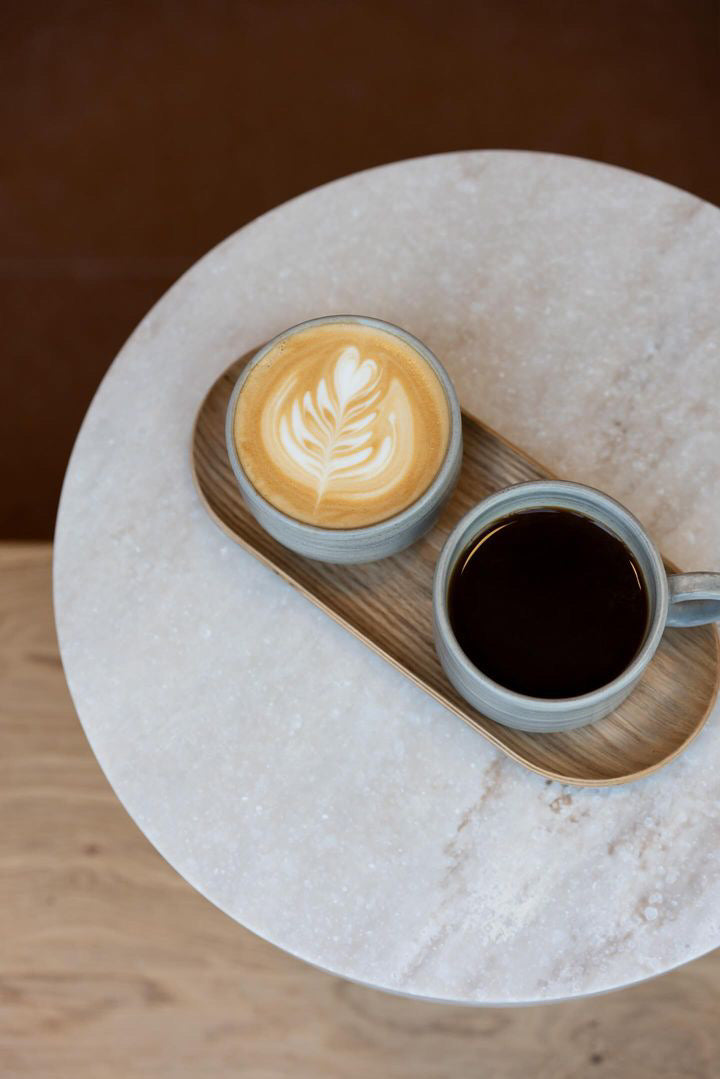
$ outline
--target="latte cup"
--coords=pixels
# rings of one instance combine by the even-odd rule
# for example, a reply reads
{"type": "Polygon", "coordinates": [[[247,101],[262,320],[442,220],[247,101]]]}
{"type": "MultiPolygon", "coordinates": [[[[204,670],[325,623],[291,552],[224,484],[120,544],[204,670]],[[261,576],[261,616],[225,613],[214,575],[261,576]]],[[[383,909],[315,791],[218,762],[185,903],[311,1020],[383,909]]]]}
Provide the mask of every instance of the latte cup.
{"type": "Polygon", "coordinates": [[[667,574],[658,550],[639,521],[622,505],[604,493],[577,483],[550,480],[522,483],[496,492],[467,513],[449,536],[438,559],[433,584],[433,613],[436,650],[446,675],[460,695],[483,714],[510,728],[537,733],[564,731],[590,724],[613,712],[632,691],[655,654],[666,626],[687,627],[720,621],[720,573],[667,574]],[[599,688],[577,697],[543,698],[523,695],[494,682],[468,659],[455,637],[448,614],[448,594],[452,575],[463,552],[493,524],[519,511],[563,508],[581,514],[615,535],[634,557],[642,575],[648,598],[649,612],[644,638],[636,655],[619,676],[599,688]]]}
{"type": "MultiPolygon", "coordinates": [[[[395,554],[418,540],[433,526],[457,481],[462,461],[462,423],[459,403],[452,383],[442,364],[426,345],[405,330],[376,318],[352,315],[335,315],[306,321],[283,331],[261,348],[243,369],[230,397],[226,417],[226,443],[229,460],[244,502],[263,528],[280,543],[303,556],[320,561],[339,564],[372,562],[395,554]],[[360,334],[373,332],[390,336],[389,344],[413,353],[413,361],[426,366],[422,378],[433,380],[433,392],[447,410],[446,445],[427,484],[408,505],[374,522],[356,527],[328,526],[294,516],[261,492],[238,448],[237,418],[254,371],[266,360],[265,371],[280,347],[289,352],[302,334],[322,328],[341,330],[344,325],[360,334]]],[[[373,417],[380,416],[383,403],[380,390],[373,392],[379,365],[355,349],[336,361],[336,365],[316,391],[300,388],[292,401],[287,390],[281,402],[287,414],[262,426],[257,414],[263,409],[254,405],[250,417],[255,425],[249,443],[252,452],[267,433],[277,430],[292,455],[288,457],[288,502],[305,478],[299,470],[306,466],[311,480],[315,462],[312,457],[328,409],[336,404],[327,397],[347,386],[359,393],[360,404],[348,408],[347,432],[338,443],[346,448],[348,465],[341,461],[336,474],[341,477],[361,473],[367,456],[373,417]],[[363,417],[362,401],[370,402],[370,411],[363,417]],[[299,416],[307,403],[308,417],[299,416]]],[[[402,388],[393,385],[393,408],[386,411],[390,431],[378,444],[373,460],[378,461],[378,483],[392,490],[388,469],[395,438],[402,439],[402,422],[412,410],[402,400],[402,388]]],[[[427,438],[416,439],[416,457],[422,461],[427,438]]],[[[363,494],[352,493],[358,504],[363,494]]]]}

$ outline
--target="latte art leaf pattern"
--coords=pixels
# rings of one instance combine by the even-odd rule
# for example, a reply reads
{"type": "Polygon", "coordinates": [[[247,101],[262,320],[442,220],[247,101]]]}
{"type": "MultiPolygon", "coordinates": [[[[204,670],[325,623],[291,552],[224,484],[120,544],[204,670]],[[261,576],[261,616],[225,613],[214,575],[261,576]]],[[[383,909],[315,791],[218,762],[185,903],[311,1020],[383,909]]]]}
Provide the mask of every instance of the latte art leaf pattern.
{"type": "Polygon", "coordinates": [[[374,326],[334,321],[289,332],[257,358],[238,397],[233,423],[234,445],[246,476],[257,492],[278,510],[299,521],[324,528],[356,529],[395,517],[425,492],[440,468],[448,443],[450,419],[444,388],[419,351],[396,335],[374,326]]]}
{"type": "Polygon", "coordinates": [[[398,410],[405,419],[411,413],[404,389],[394,380],[384,387],[380,365],[372,358],[363,359],[357,346],[347,345],[337,358],[328,377],[322,374],[314,390],[298,391],[296,380],[291,379],[274,403],[272,421],[278,442],[290,465],[303,472],[314,489],[317,507],[329,488],[339,485],[350,493],[355,485],[364,490],[373,483],[381,482],[398,448],[398,410]]]}

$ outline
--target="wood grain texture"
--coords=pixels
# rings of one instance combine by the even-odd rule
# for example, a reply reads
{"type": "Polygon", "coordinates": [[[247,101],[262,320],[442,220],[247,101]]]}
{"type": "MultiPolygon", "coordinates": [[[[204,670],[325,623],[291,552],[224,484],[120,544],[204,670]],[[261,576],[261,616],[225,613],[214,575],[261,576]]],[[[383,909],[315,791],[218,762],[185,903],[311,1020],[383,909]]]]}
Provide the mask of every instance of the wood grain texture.
{"type": "Polygon", "coordinates": [[[464,461],[458,485],[436,526],[419,543],[391,558],[365,565],[337,566],[311,561],[282,546],[263,530],[243,503],[227,457],[224,427],[228,400],[242,367],[252,355],[251,351],[231,366],[213,385],[199,411],[192,440],[192,466],[196,485],[207,510],[223,530],[472,727],[517,761],[547,777],[582,786],[614,785],[642,777],[669,762],[683,750],[701,728],[717,696],[720,672],[717,631],[711,626],[666,631],[659,650],[632,695],[611,716],[585,728],[556,734],[528,734],[506,728],[481,714],[464,701],[444,675],[434,647],[432,633],[432,583],[434,567],[444,541],[459,519],[485,496],[510,484],[550,477],[550,472],[470,415],[463,413],[464,461]]]}
{"type": "Polygon", "coordinates": [[[55,641],[51,605],[51,552],[49,546],[0,546],[0,853],[0,1076],[4,1079],[356,1079],[527,1079],[714,1079],[720,1072],[720,952],[663,977],[607,996],[536,1008],[480,1009],[417,1002],[358,987],[304,965],[248,933],[207,903],[171,870],[132,823],[113,794],[87,746],[67,692],[55,641]]]}

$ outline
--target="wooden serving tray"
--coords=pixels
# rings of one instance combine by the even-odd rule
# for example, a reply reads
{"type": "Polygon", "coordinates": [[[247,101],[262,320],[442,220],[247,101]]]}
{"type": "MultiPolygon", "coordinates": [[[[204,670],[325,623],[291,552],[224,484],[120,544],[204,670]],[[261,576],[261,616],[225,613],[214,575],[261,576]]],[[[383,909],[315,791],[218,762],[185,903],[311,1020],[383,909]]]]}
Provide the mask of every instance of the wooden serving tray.
{"type": "Polygon", "coordinates": [[[580,786],[605,786],[625,783],[657,770],[678,755],[700,731],[717,696],[720,667],[717,631],[712,626],[667,630],[657,653],[632,695],[611,716],[585,728],[554,734],[529,734],[506,728],[476,711],[459,696],[444,675],[434,648],[432,629],[432,582],[435,563],[446,537],[463,514],[491,492],[514,483],[550,477],[551,473],[471,415],[463,413],[464,458],[459,482],[437,525],[424,539],[394,557],[365,565],[337,566],[309,560],[283,547],[264,531],[245,507],[228,461],[224,430],[227,404],[236,379],[254,351],[234,363],[212,386],[198,413],[192,439],[192,471],[198,491],[209,514],[225,532],[510,757],[545,777],[580,786]]]}

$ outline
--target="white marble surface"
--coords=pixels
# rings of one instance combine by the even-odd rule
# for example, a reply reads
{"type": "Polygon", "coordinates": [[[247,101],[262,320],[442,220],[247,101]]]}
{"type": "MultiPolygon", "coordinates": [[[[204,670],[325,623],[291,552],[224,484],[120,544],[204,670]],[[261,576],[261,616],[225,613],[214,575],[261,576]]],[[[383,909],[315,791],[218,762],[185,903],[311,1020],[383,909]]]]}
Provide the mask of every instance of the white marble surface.
{"type": "Polygon", "coordinates": [[[76,706],[99,761],[129,812],[172,865],[211,900],[249,928],[303,958],[354,979],[413,994],[475,1002],[523,1002],[600,991],[656,974],[720,944],[720,713],[680,760],[648,780],[611,790],[577,790],[546,782],[505,758],[221,534],[206,517],[194,495],[188,467],[189,436],[196,407],[210,383],[237,355],[295,321],[332,312],[362,312],[400,323],[422,339],[446,362],[464,404],[562,475],[605,488],[642,517],[668,555],[687,568],[720,568],[720,212],[684,193],[628,172],[568,158],[516,153],[467,153],[412,161],[360,174],[310,193],[261,218],[217,247],[174,286],[139,326],[112,366],[86,418],[69,466],[56,534],[55,599],[62,656],[76,706]]]}

